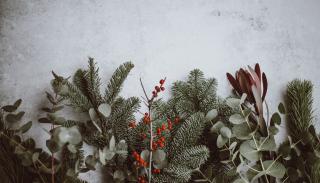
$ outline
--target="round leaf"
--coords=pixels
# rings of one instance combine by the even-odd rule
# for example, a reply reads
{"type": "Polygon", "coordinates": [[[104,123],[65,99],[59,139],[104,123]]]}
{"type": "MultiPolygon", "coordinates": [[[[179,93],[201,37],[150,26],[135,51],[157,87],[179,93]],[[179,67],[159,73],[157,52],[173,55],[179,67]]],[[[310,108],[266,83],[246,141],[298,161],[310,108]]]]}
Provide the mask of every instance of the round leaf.
{"type": "Polygon", "coordinates": [[[229,121],[233,124],[241,124],[246,122],[245,118],[241,115],[239,114],[232,114],[234,115],[230,116],[229,121]]]}
{"type": "Polygon", "coordinates": [[[250,161],[254,162],[259,160],[261,157],[261,152],[260,152],[257,150],[251,147],[250,142],[251,141],[247,141],[243,142],[240,146],[240,154],[250,161]]]}
{"type": "Polygon", "coordinates": [[[111,106],[108,104],[104,103],[100,105],[99,104],[98,111],[106,117],[109,117],[111,113],[111,106]]]}
{"type": "Polygon", "coordinates": [[[274,124],[280,125],[281,123],[281,118],[279,114],[279,112],[278,114],[277,112],[273,114],[271,118],[271,125],[274,126],[274,124]]]}
{"type": "Polygon", "coordinates": [[[220,133],[223,137],[230,138],[231,138],[232,134],[231,130],[227,127],[223,127],[220,129],[220,133]]]}
{"type": "Polygon", "coordinates": [[[19,131],[22,133],[24,133],[28,131],[32,126],[32,121],[30,121],[28,122],[19,128],[19,131]]]}
{"type": "Polygon", "coordinates": [[[218,148],[222,148],[228,141],[228,138],[226,138],[221,135],[219,135],[217,139],[217,146],[218,148]]]}
{"type": "Polygon", "coordinates": [[[218,133],[221,128],[225,126],[223,123],[224,122],[219,121],[217,122],[211,127],[210,132],[214,133],[218,133]]]}
{"type": "Polygon", "coordinates": [[[218,113],[219,112],[215,109],[210,110],[208,113],[207,113],[205,118],[206,118],[207,121],[210,121],[217,117],[218,113]]]}
{"type": "Polygon", "coordinates": [[[241,100],[237,98],[229,98],[226,100],[226,104],[230,107],[234,109],[236,109],[240,107],[240,104],[241,100]]]}

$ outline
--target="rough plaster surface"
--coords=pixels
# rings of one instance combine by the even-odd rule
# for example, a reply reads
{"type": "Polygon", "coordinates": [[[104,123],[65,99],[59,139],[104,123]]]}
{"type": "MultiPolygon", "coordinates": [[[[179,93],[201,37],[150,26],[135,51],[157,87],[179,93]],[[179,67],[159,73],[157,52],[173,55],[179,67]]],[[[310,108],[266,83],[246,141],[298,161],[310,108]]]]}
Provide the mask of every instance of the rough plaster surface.
{"type": "MultiPolygon", "coordinates": [[[[222,96],[230,95],[230,87],[225,77],[225,72],[232,72],[241,67],[259,62],[266,73],[270,84],[267,98],[271,111],[275,111],[278,103],[281,99],[287,82],[297,77],[311,80],[314,84],[314,102],[316,121],[320,113],[320,72],[320,21],[320,2],[316,0],[233,0],[222,0],[200,1],[186,0],[181,1],[163,0],[159,1],[127,0],[27,0],[0,0],[0,91],[1,103],[11,102],[18,98],[24,99],[23,107],[29,114],[25,117],[35,121],[41,114],[38,109],[46,104],[44,91],[49,89],[49,82],[52,77],[49,71],[54,70],[58,73],[66,76],[70,75],[78,68],[86,67],[88,55],[96,58],[101,69],[101,73],[105,81],[109,78],[116,67],[123,62],[130,60],[134,62],[136,66],[130,75],[124,86],[123,96],[142,96],[142,91],[139,87],[138,77],[143,77],[146,86],[150,89],[161,77],[166,76],[169,82],[185,78],[189,71],[194,68],[199,68],[204,71],[207,77],[215,77],[219,83],[218,93],[222,96]]],[[[44,145],[46,133],[36,124],[29,135],[36,137],[44,145]]],[[[90,173],[83,177],[92,182],[101,182],[99,175],[90,173]]],[[[284,128],[278,137],[279,141],[286,135],[284,128]]]]}

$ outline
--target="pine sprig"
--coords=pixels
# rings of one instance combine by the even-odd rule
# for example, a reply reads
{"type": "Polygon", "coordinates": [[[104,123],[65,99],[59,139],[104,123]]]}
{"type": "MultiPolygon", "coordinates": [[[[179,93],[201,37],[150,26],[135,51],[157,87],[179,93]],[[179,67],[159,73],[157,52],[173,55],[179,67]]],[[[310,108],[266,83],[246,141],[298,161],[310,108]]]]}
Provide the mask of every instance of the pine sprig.
{"type": "Polygon", "coordinates": [[[304,138],[308,132],[309,128],[312,124],[313,117],[312,102],[313,104],[312,91],[313,86],[310,81],[294,80],[288,84],[287,91],[287,98],[286,103],[288,115],[288,129],[289,134],[293,137],[294,141],[298,141],[304,138]]]}
{"type": "Polygon", "coordinates": [[[118,67],[112,76],[107,86],[105,97],[106,104],[107,103],[112,103],[118,95],[121,89],[123,83],[127,77],[129,73],[134,66],[131,62],[127,62],[118,67]]]}
{"type": "Polygon", "coordinates": [[[90,97],[89,98],[93,106],[95,106],[96,109],[102,101],[102,97],[100,93],[101,80],[99,76],[99,68],[97,68],[93,58],[90,57],[89,60],[89,64],[88,66],[89,68],[85,75],[85,78],[87,82],[87,90],[89,94],[90,97]]]}

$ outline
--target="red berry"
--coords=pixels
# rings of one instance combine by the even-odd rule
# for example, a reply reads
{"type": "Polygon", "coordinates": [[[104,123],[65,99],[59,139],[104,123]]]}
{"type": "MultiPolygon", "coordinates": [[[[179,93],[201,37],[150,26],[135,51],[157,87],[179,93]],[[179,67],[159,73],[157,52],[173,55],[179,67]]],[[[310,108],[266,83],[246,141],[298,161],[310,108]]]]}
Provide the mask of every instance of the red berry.
{"type": "Polygon", "coordinates": [[[166,128],[165,124],[162,124],[161,129],[163,130],[167,129],[166,128]]]}
{"type": "Polygon", "coordinates": [[[158,82],[162,85],[163,85],[165,81],[166,80],[162,79],[158,82]]]}
{"type": "Polygon", "coordinates": [[[155,86],[155,88],[156,92],[160,92],[161,90],[159,86],[155,86]]]}
{"type": "Polygon", "coordinates": [[[165,89],[165,87],[160,87],[161,91],[164,91],[165,89]]]}
{"type": "Polygon", "coordinates": [[[162,142],[158,145],[162,148],[164,147],[164,143],[162,142]]]}

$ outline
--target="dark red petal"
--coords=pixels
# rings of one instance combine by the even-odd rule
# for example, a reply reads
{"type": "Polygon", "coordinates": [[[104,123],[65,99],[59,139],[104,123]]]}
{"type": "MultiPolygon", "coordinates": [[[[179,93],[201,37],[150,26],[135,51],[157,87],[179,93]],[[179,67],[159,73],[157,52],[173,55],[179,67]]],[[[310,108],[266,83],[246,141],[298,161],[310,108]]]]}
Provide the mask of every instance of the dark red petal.
{"type": "Polygon", "coordinates": [[[242,92],[247,94],[248,95],[247,97],[249,101],[249,102],[253,102],[254,100],[253,95],[251,90],[250,79],[249,79],[247,74],[246,73],[243,69],[240,69],[239,74],[239,80],[240,86],[242,90],[242,92]]]}
{"type": "Polygon", "coordinates": [[[264,101],[267,91],[268,85],[267,79],[265,73],[262,73],[262,78],[263,86],[263,90],[262,101],[264,101]]]}
{"type": "Polygon", "coordinates": [[[232,86],[236,91],[238,94],[242,94],[241,91],[241,89],[238,82],[237,81],[230,73],[225,74],[227,75],[227,78],[232,86]]]}
{"type": "Polygon", "coordinates": [[[259,64],[257,63],[255,66],[255,71],[261,81],[261,72],[259,64]]]}

